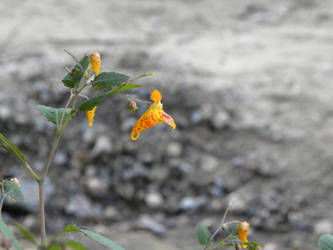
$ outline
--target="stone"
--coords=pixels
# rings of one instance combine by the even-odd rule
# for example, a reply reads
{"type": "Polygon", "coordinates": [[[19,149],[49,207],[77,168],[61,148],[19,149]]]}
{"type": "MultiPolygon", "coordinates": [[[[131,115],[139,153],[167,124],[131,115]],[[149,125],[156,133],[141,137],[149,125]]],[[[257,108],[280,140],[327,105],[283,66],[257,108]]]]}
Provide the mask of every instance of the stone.
{"type": "Polygon", "coordinates": [[[90,195],[94,198],[102,198],[106,196],[108,192],[108,183],[103,179],[96,177],[92,177],[87,180],[86,183],[87,190],[89,194],[90,195]]]}
{"type": "Polygon", "coordinates": [[[145,200],[146,204],[150,207],[152,208],[156,208],[161,207],[161,206],[163,203],[163,199],[161,195],[157,192],[150,192],[146,195],[145,200]]]}
{"type": "Polygon", "coordinates": [[[317,235],[328,234],[332,234],[333,232],[333,226],[331,221],[326,219],[325,219],[317,222],[314,226],[314,231],[317,235]]]}
{"type": "Polygon", "coordinates": [[[177,142],[172,142],[167,145],[167,155],[170,157],[177,157],[181,156],[182,152],[183,152],[183,148],[181,144],[177,142]]]}
{"type": "Polygon", "coordinates": [[[112,143],[110,139],[107,136],[103,135],[104,136],[99,136],[96,141],[94,148],[92,150],[92,156],[95,157],[101,154],[102,153],[110,154],[112,151],[112,143]]]}

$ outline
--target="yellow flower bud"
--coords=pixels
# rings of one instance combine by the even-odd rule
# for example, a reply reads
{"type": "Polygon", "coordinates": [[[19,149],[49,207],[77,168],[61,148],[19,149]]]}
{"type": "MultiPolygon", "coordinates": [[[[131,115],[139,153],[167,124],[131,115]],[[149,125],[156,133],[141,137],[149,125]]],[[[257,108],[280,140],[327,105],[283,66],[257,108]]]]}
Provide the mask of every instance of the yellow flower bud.
{"type": "Polygon", "coordinates": [[[94,118],[96,107],[93,108],[93,109],[86,111],[87,118],[88,122],[88,126],[91,127],[93,126],[94,118]]]}
{"type": "Polygon", "coordinates": [[[93,71],[95,72],[96,76],[98,76],[100,71],[101,59],[100,54],[97,52],[93,52],[95,53],[90,54],[89,59],[90,57],[90,62],[92,66],[93,71]]]}
{"type": "MultiPolygon", "coordinates": [[[[241,242],[243,243],[247,243],[248,241],[247,239],[248,231],[250,224],[247,222],[245,221],[238,224],[238,236],[241,242]]],[[[242,247],[245,248],[248,246],[244,244],[243,245],[242,243],[242,247]]]]}

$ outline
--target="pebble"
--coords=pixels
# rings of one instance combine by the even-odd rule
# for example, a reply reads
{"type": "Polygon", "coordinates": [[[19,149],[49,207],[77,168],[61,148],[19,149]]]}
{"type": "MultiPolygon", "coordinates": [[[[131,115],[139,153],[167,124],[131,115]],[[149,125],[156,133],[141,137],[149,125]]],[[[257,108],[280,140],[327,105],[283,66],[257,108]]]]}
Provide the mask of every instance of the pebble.
{"type": "Polygon", "coordinates": [[[157,192],[150,192],[146,195],[145,200],[146,204],[150,207],[152,208],[156,208],[161,207],[161,206],[163,203],[163,199],[161,195],[157,192]]]}
{"type": "Polygon", "coordinates": [[[140,216],[136,224],[135,228],[145,230],[151,231],[153,233],[159,236],[164,236],[166,232],[165,226],[152,217],[148,215],[144,214],[145,215],[140,216]]]}
{"type": "Polygon", "coordinates": [[[94,198],[102,198],[106,196],[108,192],[108,183],[103,179],[96,177],[92,177],[87,180],[86,183],[87,190],[89,194],[90,195],[94,198]]]}
{"type": "Polygon", "coordinates": [[[214,129],[219,130],[224,128],[230,124],[230,116],[227,112],[223,111],[219,111],[218,113],[213,116],[212,116],[211,120],[212,126],[213,124],[214,129]]]}
{"type": "Polygon", "coordinates": [[[112,219],[116,218],[119,213],[119,212],[115,206],[112,206],[111,205],[107,206],[104,210],[104,217],[107,219],[112,219]]]}
{"type": "Polygon", "coordinates": [[[206,204],[207,200],[207,198],[205,197],[185,197],[180,201],[179,205],[179,209],[182,210],[193,212],[202,207],[206,204]]]}
{"type": "Polygon", "coordinates": [[[215,170],[219,165],[219,159],[213,156],[208,155],[201,157],[200,168],[207,172],[211,172],[215,170]]]}
{"type": "Polygon", "coordinates": [[[178,157],[182,154],[183,150],[183,148],[181,144],[177,142],[172,142],[167,145],[167,155],[170,157],[178,157]]]}
{"type": "Polygon", "coordinates": [[[110,139],[107,136],[103,135],[97,138],[94,148],[92,150],[92,156],[95,157],[101,154],[101,153],[105,153],[110,154],[112,151],[112,143],[110,139]]]}
{"type": "Polygon", "coordinates": [[[73,215],[79,218],[102,218],[103,212],[101,206],[96,204],[97,205],[93,205],[90,201],[85,195],[81,194],[77,194],[77,195],[72,196],[65,208],[65,212],[69,214],[73,215]]]}
{"type": "Polygon", "coordinates": [[[326,234],[332,234],[333,232],[333,226],[332,222],[326,219],[325,219],[317,222],[314,226],[314,231],[317,235],[326,234]]]}

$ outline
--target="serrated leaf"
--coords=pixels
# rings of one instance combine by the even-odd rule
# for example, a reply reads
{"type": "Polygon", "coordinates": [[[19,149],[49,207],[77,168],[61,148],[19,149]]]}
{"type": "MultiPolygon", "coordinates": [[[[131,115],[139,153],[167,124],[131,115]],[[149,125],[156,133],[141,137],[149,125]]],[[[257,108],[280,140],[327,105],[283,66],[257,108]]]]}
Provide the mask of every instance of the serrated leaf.
{"type": "MultiPolygon", "coordinates": [[[[17,156],[21,161],[25,162],[25,158],[23,153],[11,142],[1,133],[0,134],[0,139],[2,144],[6,144],[9,148],[9,150],[17,156]]],[[[8,148],[3,146],[4,149],[8,150],[8,148]]]]}
{"type": "MultiPolygon", "coordinates": [[[[41,112],[48,120],[49,121],[57,125],[58,124],[60,124],[60,122],[64,109],[62,108],[54,108],[47,106],[42,105],[38,105],[37,107],[41,112]]],[[[71,110],[73,110],[69,108],[68,110],[67,108],[63,121],[65,121],[70,114],[71,116],[71,110]]]]}
{"type": "Polygon", "coordinates": [[[9,241],[10,239],[10,241],[12,245],[15,250],[23,250],[23,249],[11,231],[1,217],[0,218],[0,230],[9,241]]]}
{"type": "Polygon", "coordinates": [[[100,104],[106,97],[112,96],[115,92],[122,91],[139,87],[141,87],[141,85],[136,84],[132,84],[128,83],[120,86],[114,89],[108,91],[104,93],[94,97],[86,101],[79,105],[79,110],[85,112],[92,109],[96,106],[100,104]]]}
{"type": "Polygon", "coordinates": [[[5,180],[4,183],[4,188],[5,194],[6,194],[15,199],[15,200],[20,202],[24,200],[24,197],[20,186],[11,180],[5,180]]]}
{"type": "Polygon", "coordinates": [[[120,73],[114,72],[104,72],[95,77],[95,78],[92,82],[92,86],[97,90],[110,89],[122,83],[127,81],[129,78],[129,76],[120,73]]]}
{"type": "Polygon", "coordinates": [[[333,250],[333,236],[329,234],[326,234],[321,236],[318,242],[318,245],[321,250],[333,250]]]}
{"type": "Polygon", "coordinates": [[[200,224],[197,231],[197,239],[200,245],[204,246],[208,243],[210,238],[211,238],[211,233],[209,231],[204,225],[200,224]]]}
{"type": "Polygon", "coordinates": [[[81,111],[87,111],[92,109],[96,106],[100,104],[105,98],[109,96],[108,92],[101,94],[86,101],[79,105],[80,112],[81,111]]]}
{"type": "Polygon", "coordinates": [[[35,238],[31,232],[23,227],[23,226],[15,222],[13,224],[18,228],[24,238],[29,241],[36,245],[38,245],[35,239],[35,238]]]}
{"type": "MultiPolygon", "coordinates": [[[[77,64],[73,67],[72,71],[67,74],[62,81],[66,87],[71,88],[72,88],[78,85],[82,77],[84,72],[82,72],[81,67],[77,64]]],[[[89,58],[86,54],[80,61],[80,63],[84,71],[86,71],[88,67],[89,63],[89,58]]]]}
{"type": "Polygon", "coordinates": [[[64,243],[64,247],[65,246],[69,247],[75,250],[87,250],[81,243],[74,241],[68,241],[64,243]]]}
{"type": "Polygon", "coordinates": [[[125,249],[121,247],[111,240],[105,237],[90,230],[77,227],[73,226],[67,226],[65,230],[65,231],[69,231],[80,232],[84,234],[92,239],[109,248],[115,250],[123,250],[125,249]]]}

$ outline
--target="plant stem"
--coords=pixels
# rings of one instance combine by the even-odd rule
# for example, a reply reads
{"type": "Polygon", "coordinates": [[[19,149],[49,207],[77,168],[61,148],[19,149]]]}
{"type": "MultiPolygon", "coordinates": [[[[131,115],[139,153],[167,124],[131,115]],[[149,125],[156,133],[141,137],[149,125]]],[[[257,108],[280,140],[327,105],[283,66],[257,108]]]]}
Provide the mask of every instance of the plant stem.
{"type": "Polygon", "coordinates": [[[58,144],[62,134],[63,130],[71,118],[77,110],[75,108],[77,97],[83,89],[88,85],[84,84],[80,84],[86,80],[84,76],[83,76],[79,84],[80,88],[75,90],[70,96],[64,108],[62,116],[60,122],[57,126],[56,136],[55,137],[51,149],[47,162],[44,167],[41,178],[38,179],[39,195],[40,222],[41,240],[41,245],[45,244],[46,240],[46,234],[45,211],[45,197],[44,190],[45,180],[54,157],[58,144]],[[65,118],[65,114],[69,106],[73,100],[72,107],[72,113],[65,118]]]}
{"type": "Polygon", "coordinates": [[[44,190],[45,180],[47,176],[48,172],[49,169],[55,154],[56,149],[58,144],[64,127],[67,123],[63,122],[64,118],[64,116],[72,100],[76,95],[71,94],[64,108],[64,110],[62,116],[60,120],[60,124],[57,127],[57,131],[51,149],[48,159],[43,169],[42,175],[41,177],[38,181],[39,193],[39,200],[40,220],[41,244],[43,245],[46,241],[46,234],[45,213],[45,197],[44,190]]]}
{"type": "Polygon", "coordinates": [[[5,190],[4,191],[4,187],[2,184],[1,189],[1,193],[0,208],[0,219],[2,216],[2,209],[4,201],[6,197],[5,190]]]}
{"type": "Polygon", "coordinates": [[[225,223],[226,216],[231,206],[231,203],[230,203],[227,208],[220,223],[220,224],[217,229],[210,238],[206,245],[205,244],[204,250],[210,249],[209,248],[209,247],[211,243],[217,234],[221,229],[225,223]]]}

